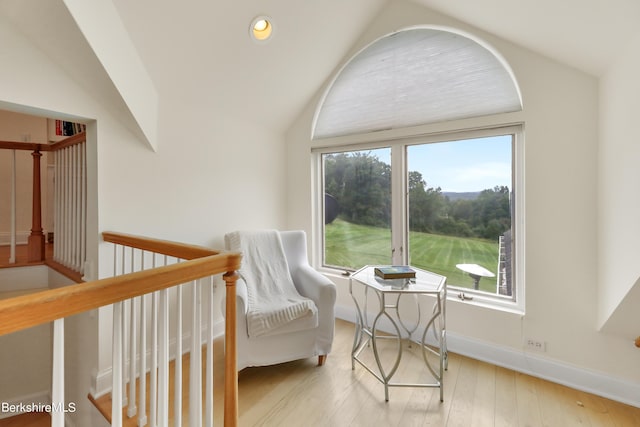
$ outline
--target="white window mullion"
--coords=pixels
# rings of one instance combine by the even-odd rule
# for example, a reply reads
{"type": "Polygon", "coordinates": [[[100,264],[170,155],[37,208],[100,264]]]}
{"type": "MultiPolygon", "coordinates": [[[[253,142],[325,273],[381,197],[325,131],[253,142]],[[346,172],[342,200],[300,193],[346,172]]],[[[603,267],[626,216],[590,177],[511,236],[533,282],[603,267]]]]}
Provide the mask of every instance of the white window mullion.
{"type": "Polygon", "coordinates": [[[392,239],[392,263],[396,265],[401,265],[408,264],[408,245],[407,228],[406,224],[407,220],[407,203],[406,199],[407,193],[406,151],[404,145],[393,145],[391,155],[391,189],[392,213],[391,217],[392,239]]]}

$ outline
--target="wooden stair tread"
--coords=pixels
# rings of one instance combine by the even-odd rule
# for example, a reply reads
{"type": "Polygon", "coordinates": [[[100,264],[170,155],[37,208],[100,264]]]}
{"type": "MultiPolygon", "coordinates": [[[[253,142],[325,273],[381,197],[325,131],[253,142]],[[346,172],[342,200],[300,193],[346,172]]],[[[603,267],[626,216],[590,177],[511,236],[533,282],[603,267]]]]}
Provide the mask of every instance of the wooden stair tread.
{"type": "MultiPolygon", "coordinates": [[[[214,425],[222,425],[223,418],[224,390],[224,341],[222,337],[214,341],[214,425]]],[[[182,358],[182,426],[188,427],[189,409],[189,386],[190,364],[190,353],[185,353],[182,358]]],[[[111,394],[108,393],[98,398],[88,395],[89,399],[110,424],[112,403],[111,394]]],[[[173,426],[173,417],[175,406],[173,402],[175,377],[175,359],[169,362],[169,415],[170,421],[169,426],[173,426]]],[[[127,414],[127,407],[123,407],[123,427],[137,427],[139,414],[129,418],[127,414]]],[[[202,391],[204,398],[206,384],[205,379],[206,347],[203,347],[202,352],[203,373],[202,380],[202,391]]],[[[147,419],[148,424],[150,419],[149,412],[150,407],[148,398],[150,381],[150,374],[146,373],[147,399],[146,403],[147,419]]],[[[136,381],[136,390],[139,391],[139,377],[136,381]]],[[[127,385],[126,394],[128,399],[129,389],[127,385]]],[[[137,404],[138,411],[141,406],[137,404]]],[[[203,415],[205,409],[203,404],[203,415]]]]}
{"type": "Polygon", "coordinates": [[[0,419],[0,427],[51,427],[51,418],[49,414],[45,412],[30,412],[2,419],[0,419]]]}

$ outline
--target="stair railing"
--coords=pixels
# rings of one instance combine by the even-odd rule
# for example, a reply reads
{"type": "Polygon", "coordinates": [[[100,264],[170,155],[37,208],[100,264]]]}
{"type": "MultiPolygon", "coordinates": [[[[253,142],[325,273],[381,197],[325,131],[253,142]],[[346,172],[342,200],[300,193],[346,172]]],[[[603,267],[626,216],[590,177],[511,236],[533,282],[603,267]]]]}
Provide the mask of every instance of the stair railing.
{"type": "MultiPolygon", "coordinates": [[[[157,309],[157,319],[152,319],[152,324],[158,324],[157,341],[152,339],[152,346],[157,349],[157,398],[151,400],[151,425],[165,426],[169,424],[168,406],[169,360],[169,289],[190,284],[192,299],[197,302],[203,288],[208,287],[209,307],[212,307],[213,292],[212,277],[222,274],[226,285],[226,307],[228,320],[225,324],[225,371],[224,426],[236,426],[238,418],[235,320],[235,285],[241,257],[239,253],[221,252],[202,247],[105,231],[102,238],[116,247],[130,248],[129,256],[122,250],[121,260],[130,259],[130,268],[115,263],[113,277],[30,294],[0,301],[0,336],[48,322],[54,322],[52,394],[52,426],[64,427],[64,410],[65,405],[64,394],[64,318],[80,313],[113,304],[113,322],[112,425],[122,426],[122,406],[115,402],[126,403],[124,389],[126,378],[124,368],[125,354],[122,350],[127,337],[124,326],[141,324],[140,335],[128,335],[130,368],[129,395],[135,400],[135,377],[145,378],[146,339],[136,340],[146,329],[146,313],[141,302],[150,298],[157,309]],[[137,263],[134,254],[134,248],[142,255],[137,263]],[[136,342],[140,342],[141,352],[136,352],[136,342]],[[139,359],[140,370],[135,369],[139,359]],[[164,260],[157,266],[159,257],[164,260]],[[151,264],[145,264],[145,260],[151,260],[151,264]],[[129,318],[125,315],[129,307],[129,318]]],[[[213,387],[212,369],[213,361],[212,334],[213,324],[211,314],[208,321],[206,384],[205,415],[202,420],[202,401],[190,404],[191,426],[213,425],[212,399],[213,387]]],[[[192,322],[191,363],[200,363],[201,304],[196,304],[192,322]]],[[[196,396],[201,387],[199,373],[192,373],[191,396],[196,396]]],[[[146,407],[141,403],[139,422],[145,422],[146,407]]],[[[151,370],[151,382],[154,382],[154,366],[151,370]]],[[[135,410],[127,409],[127,416],[135,410]]]]}

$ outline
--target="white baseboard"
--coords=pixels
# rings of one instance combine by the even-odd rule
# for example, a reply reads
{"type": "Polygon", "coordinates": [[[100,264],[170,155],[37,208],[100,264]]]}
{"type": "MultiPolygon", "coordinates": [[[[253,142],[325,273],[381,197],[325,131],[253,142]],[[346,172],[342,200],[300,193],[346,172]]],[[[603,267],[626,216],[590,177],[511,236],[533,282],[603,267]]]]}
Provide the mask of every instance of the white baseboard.
{"type": "MultiPolygon", "coordinates": [[[[447,331],[447,347],[451,352],[547,380],[586,392],[640,408],[640,384],[608,376],[602,373],[538,355],[533,353],[516,350],[512,348],[496,345],[460,335],[447,331]]],[[[355,322],[355,313],[352,307],[340,307],[336,306],[336,317],[351,322],[355,322]]],[[[384,325],[380,330],[385,330],[384,325]]]]}
{"type": "MultiPolygon", "coordinates": [[[[94,399],[96,399],[110,392],[112,387],[112,369],[109,367],[93,375],[92,380],[92,384],[89,392],[94,399]]],[[[191,335],[188,333],[183,335],[182,340],[182,354],[189,353],[191,344],[191,335]]],[[[213,333],[214,339],[224,335],[224,320],[214,323],[214,328],[213,333]]],[[[176,355],[176,341],[174,337],[169,344],[169,354],[170,360],[174,360],[176,355]]],[[[208,335],[207,326],[203,324],[202,328],[201,339],[202,344],[206,343],[208,335]]],[[[147,371],[151,367],[151,353],[149,348],[146,353],[146,361],[147,371]]],[[[128,358],[124,367],[124,371],[128,376],[129,370],[128,358]]]]}
{"type": "Polygon", "coordinates": [[[447,337],[448,348],[453,352],[472,358],[540,378],[586,392],[640,408],[640,384],[615,378],[602,373],[541,356],[533,353],[515,350],[511,348],[497,346],[448,332],[447,337]]]}
{"type": "MultiPolygon", "coordinates": [[[[530,375],[640,408],[640,384],[611,377],[603,373],[569,364],[532,353],[493,344],[467,337],[448,331],[447,336],[448,349],[454,353],[530,375]]],[[[91,392],[92,396],[97,398],[111,391],[111,369],[109,368],[95,375],[91,392]]],[[[356,318],[352,307],[336,306],[336,317],[354,323],[356,318]]],[[[224,321],[218,321],[214,327],[214,337],[221,337],[224,333],[224,321]]],[[[183,349],[185,353],[189,350],[190,336],[186,335],[183,338],[183,349]]],[[[170,357],[175,359],[175,340],[170,343],[170,357]]],[[[203,334],[207,333],[204,326],[203,334]]]]}

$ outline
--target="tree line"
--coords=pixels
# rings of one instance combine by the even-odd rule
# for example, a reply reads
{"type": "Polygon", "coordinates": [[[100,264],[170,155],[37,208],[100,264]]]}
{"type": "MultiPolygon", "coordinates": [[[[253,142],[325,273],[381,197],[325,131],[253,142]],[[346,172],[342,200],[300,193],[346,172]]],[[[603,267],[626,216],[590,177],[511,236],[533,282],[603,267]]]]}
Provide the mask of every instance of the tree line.
{"type": "MultiPolygon", "coordinates": [[[[510,202],[509,188],[505,186],[498,186],[480,191],[474,199],[452,199],[442,192],[440,187],[429,186],[419,171],[410,171],[408,179],[409,207],[409,226],[411,231],[495,240],[511,227],[510,202]]],[[[324,156],[325,192],[337,201],[338,217],[350,223],[389,228],[391,223],[391,167],[370,153],[363,152],[329,154],[324,156]]]]}

